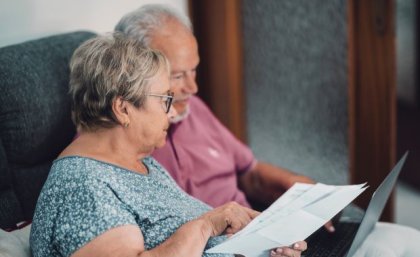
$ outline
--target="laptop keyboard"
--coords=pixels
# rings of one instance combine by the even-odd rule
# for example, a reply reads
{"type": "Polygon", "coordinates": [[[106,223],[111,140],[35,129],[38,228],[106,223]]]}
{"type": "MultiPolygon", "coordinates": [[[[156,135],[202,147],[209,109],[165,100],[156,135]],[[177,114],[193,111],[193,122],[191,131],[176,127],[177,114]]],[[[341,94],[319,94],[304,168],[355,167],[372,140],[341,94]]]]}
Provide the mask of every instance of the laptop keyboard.
{"type": "Polygon", "coordinates": [[[334,224],[336,231],[332,233],[327,232],[323,227],[307,238],[308,249],[304,253],[303,251],[303,256],[308,257],[322,257],[326,256],[331,257],[340,257],[345,256],[350,247],[353,240],[360,224],[360,223],[341,222],[334,224]]]}

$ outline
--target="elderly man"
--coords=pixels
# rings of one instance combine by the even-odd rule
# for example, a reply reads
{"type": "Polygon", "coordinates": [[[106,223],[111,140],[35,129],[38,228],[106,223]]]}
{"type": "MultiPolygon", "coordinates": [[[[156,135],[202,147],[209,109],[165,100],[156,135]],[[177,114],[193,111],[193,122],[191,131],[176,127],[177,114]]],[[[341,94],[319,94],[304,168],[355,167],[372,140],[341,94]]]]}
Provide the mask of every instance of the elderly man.
{"type": "MultiPolygon", "coordinates": [[[[174,93],[174,107],[179,115],[173,119],[167,138],[167,143],[163,148],[155,151],[153,155],[169,172],[183,190],[191,195],[215,207],[230,201],[235,201],[245,206],[250,206],[249,200],[261,206],[269,205],[296,182],[314,183],[310,178],[293,173],[285,169],[256,160],[249,148],[233,136],[220,122],[203,102],[195,95],[199,89],[196,83],[196,69],[199,63],[198,45],[192,31],[191,24],[188,18],[167,7],[160,5],[146,5],[124,16],[117,25],[115,30],[120,31],[140,41],[145,45],[163,52],[167,57],[171,66],[171,89],[174,93]]],[[[331,231],[335,229],[331,226],[327,226],[331,231]]]]}
{"type": "MultiPolygon", "coordinates": [[[[188,18],[167,7],[160,5],[146,5],[124,16],[117,25],[115,30],[120,31],[140,41],[145,45],[159,50],[165,54],[171,64],[171,89],[174,93],[174,101],[173,105],[179,115],[172,120],[166,141],[166,145],[154,152],[153,156],[166,168],[181,188],[191,195],[215,207],[230,201],[235,201],[245,206],[250,206],[249,201],[262,205],[268,205],[296,182],[314,183],[311,179],[294,173],[282,168],[256,160],[250,149],[234,137],[217,119],[203,102],[195,95],[199,89],[195,81],[196,69],[199,63],[198,47],[188,18]]],[[[420,232],[406,227],[385,223],[378,226],[370,235],[356,254],[357,257],[364,256],[370,256],[374,253],[383,256],[390,256],[389,253],[396,253],[391,256],[403,256],[403,252],[415,252],[414,256],[420,252],[414,246],[420,237],[420,232]],[[404,240],[393,240],[403,238],[404,240]]],[[[332,224],[328,223],[325,227],[330,231],[334,231],[332,224]]]]}
{"type": "Polygon", "coordinates": [[[197,42],[192,32],[190,21],[185,17],[168,8],[158,5],[147,5],[123,17],[116,27],[116,30],[123,32],[140,41],[151,48],[158,49],[166,55],[171,65],[171,89],[174,93],[174,106],[179,115],[173,119],[171,127],[168,134],[166,146],[162,149],[155,151],[153,155],[171,174],[180,186],[188,193],[214,207],[219,206],[229,201],[235,201],[245,206],[250,206],[248,200],[265,206],[271,203],[296,182],[313,182],[310,178],[298,175],[284,169],[256,160],[250,149],[234,137],[217,119],[203,102],[196,95],[198,88],[195,79],[199,59],[197,42]]]}

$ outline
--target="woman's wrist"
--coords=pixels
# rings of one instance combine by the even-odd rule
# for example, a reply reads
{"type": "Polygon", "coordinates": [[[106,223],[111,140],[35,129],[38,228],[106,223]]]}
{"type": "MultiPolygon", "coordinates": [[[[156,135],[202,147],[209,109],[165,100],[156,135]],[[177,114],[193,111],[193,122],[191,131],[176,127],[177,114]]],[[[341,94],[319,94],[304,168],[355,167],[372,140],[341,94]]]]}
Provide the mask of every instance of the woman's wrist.
{"type": "Polygon", "coordinates": [[[213,234],[213,228],[209,220],[204,217],[201,217],[195,220],[195,221],[198,225],[200,229],[201,234],[203,237],[203,239],[207,241],[213,234]]]}

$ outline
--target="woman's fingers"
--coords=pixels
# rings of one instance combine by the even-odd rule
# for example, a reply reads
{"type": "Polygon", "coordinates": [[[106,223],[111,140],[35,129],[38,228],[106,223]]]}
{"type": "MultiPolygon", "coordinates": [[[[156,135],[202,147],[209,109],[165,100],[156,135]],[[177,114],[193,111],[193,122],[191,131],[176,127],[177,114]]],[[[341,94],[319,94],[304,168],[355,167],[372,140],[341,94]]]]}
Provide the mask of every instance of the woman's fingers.
{"type": "Polygon", "coordinates": [[[282,256],[293,257],[300,257],[302,252],[306,250],[307,249],[307,245],[305,241],[300,241],[290,246],[292,247],[282,247],[274,249],[270,252],[270,256],[275,257],[273,256],[278,256],[278,257],[282,256]]]}
{"type": "Polygon", "coordinates": [[[240,230],[248,224],[255,216],[257,212],[256,212],[252,210],[235,203],[233,203],[228,207],[228,211],[226,213],[228,220],[230,221],[227,228],[226,229],[225,233],[229,233],[229,234],[238,232],[240,230]]]}
{"type": "Polygon", "coordinates": [[[249,208],[244,207],[245,209],[245,210],[251,218],[252,219],[253,219],[259,215],[261,213],[259,212],[249,208]]]}
{"type": "Polygon", "coordinates": [[[242,206],[234,202],[231,202],[215,209],[203,215],[202,218],[206,219],[210,224],[212,228],[213,233],[211,234],[214,236],[222,234],[223,232],[229,234],[233,234],[237,232],[244,227],[255,217],[260,213],[258,212],[242,206]]]}
{"type": "Polygon", "coordinates": [[[332,221],[331,220],[329,221],[328,222],[324,224],[325,229],[329,232],[331,233],[335,232],[335,228],[332,221]]]}
{"type": "Polygon", "coordinates": [[[280,247],[282,248],[277,248],[272,250],[270,254],[270,256],[275,257],[297,257],[301,256],[301,252],[297,250],[294,250],[290,248],[286,247],[280,247]]]}
{"type": "Polygon", "coordinates": [[[233,205],[233,209],[230,215],[232,215],[232,221],[233,221],[228,228],[227,227],[226,233],[235,233],[242,229],[244,227],[249,223],[257,216],[261,213],[260,212],[241,206],[238,204],[234,203],[233,205]]]}
{"type": "Polygon", "coordinates": [[[304,251],[307,249],[307,245],[306,241],[298,241],[300,242],[296,242],[293,246],[293,249],[297,250],[304,251]]]}

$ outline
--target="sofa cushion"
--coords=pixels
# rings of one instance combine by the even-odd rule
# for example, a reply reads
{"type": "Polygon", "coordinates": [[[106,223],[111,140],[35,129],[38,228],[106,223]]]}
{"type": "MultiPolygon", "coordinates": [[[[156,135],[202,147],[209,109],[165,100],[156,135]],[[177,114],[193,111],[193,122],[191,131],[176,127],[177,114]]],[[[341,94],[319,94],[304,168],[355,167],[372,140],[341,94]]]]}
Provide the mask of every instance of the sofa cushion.
{"type": "Polygon", "coordinates": [[[23,213],[20,206],[19,202],[11,183],[12,179],[8,165],[7,159],[4,150],[1,138],[0,139],[0,228],[11,228],[15,226],[17,220],[23,220],[23,213]]]}
{"type": "Polygon", "coordinates": [[[0,257],[30,257],[31,255],[29,240],[31,225],[29,225],[21,229],[10,232],[7,232],[0,229],[0,257]]]}
{"type": "MultiPolygon", "coordinates": [[[[0,155],[2,161],[0,165],[0,177],[2,181],[0,185],[0,206],[17,217],[11,222],[16,223],[23,219],[28,220],[32,218],[37,198],[50,168],[52,161],[71,140],[76,132],[70,118],[70,100],[68,95],[69,63],[73,51],[84,41],[95,35],[89,32],[73,32],[65,34],[48,37],[19,44],[0,48],[0,155]],[[1,150],[5,154],[1,156],[1,150]]],[[[0,227],[6,227],[6,222],[0,211],[0,227]]]]}

